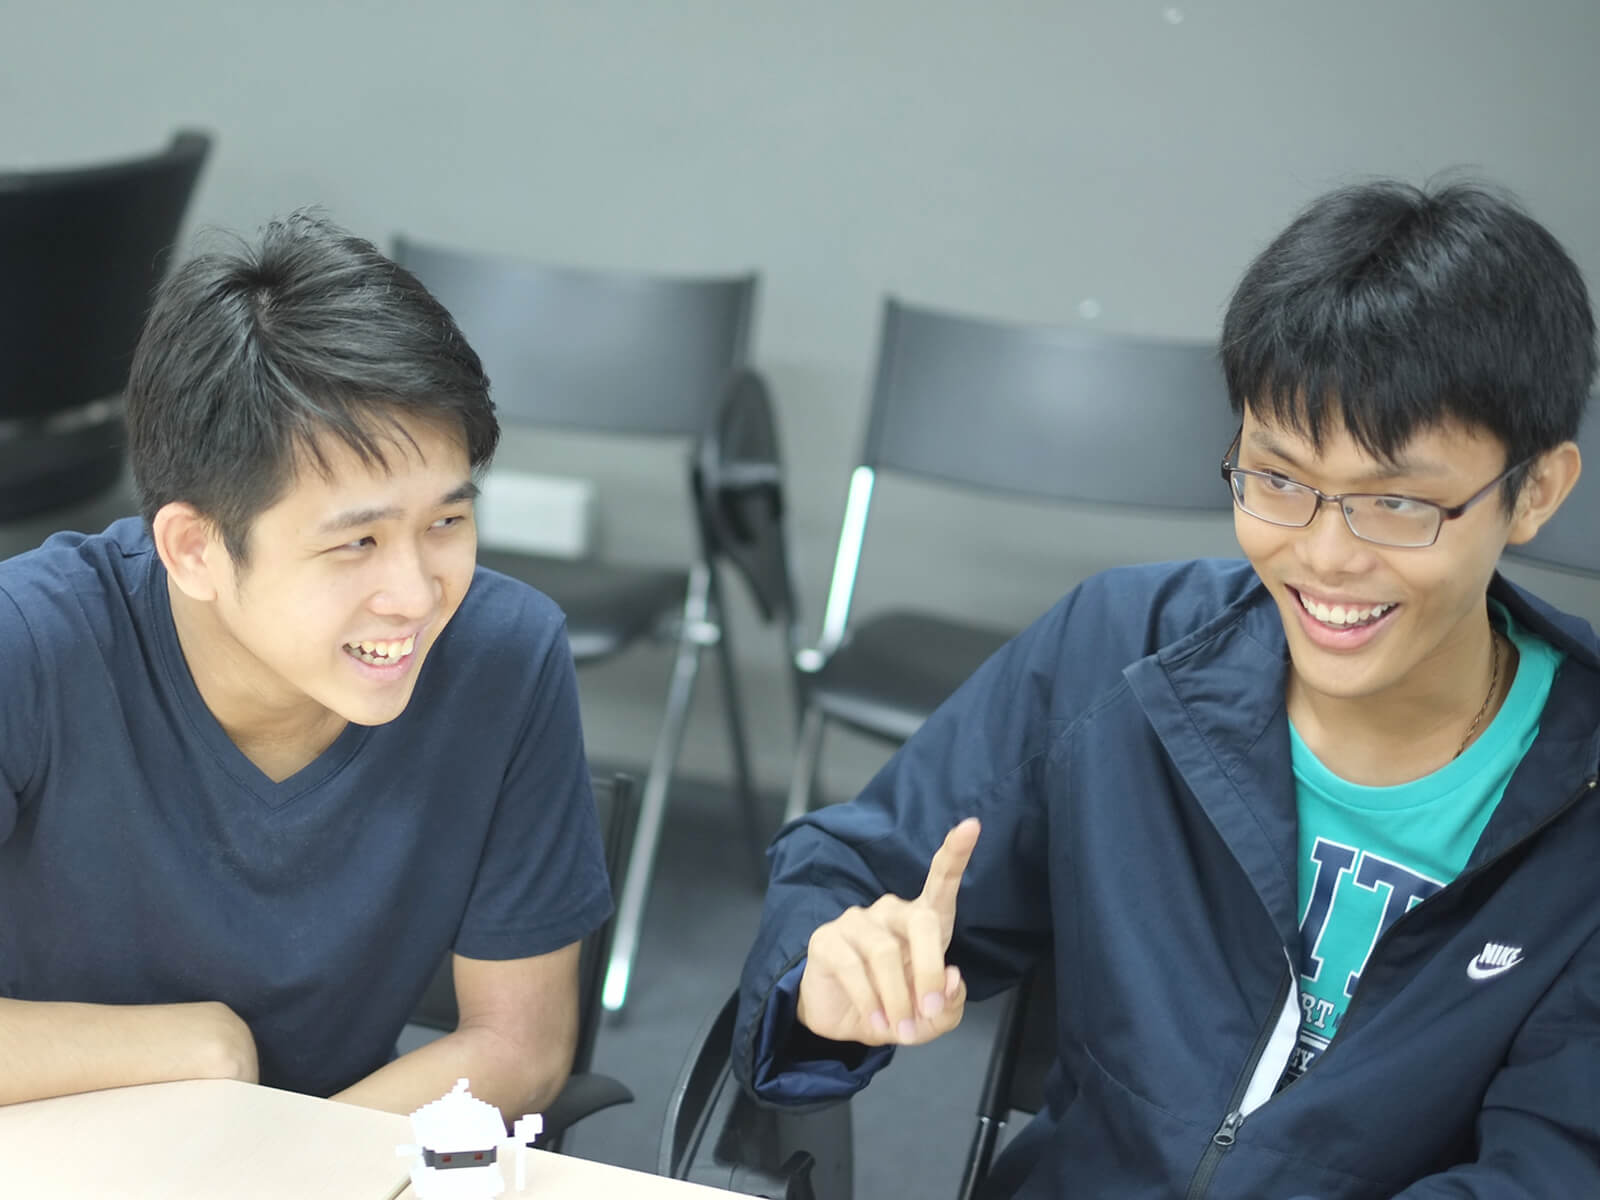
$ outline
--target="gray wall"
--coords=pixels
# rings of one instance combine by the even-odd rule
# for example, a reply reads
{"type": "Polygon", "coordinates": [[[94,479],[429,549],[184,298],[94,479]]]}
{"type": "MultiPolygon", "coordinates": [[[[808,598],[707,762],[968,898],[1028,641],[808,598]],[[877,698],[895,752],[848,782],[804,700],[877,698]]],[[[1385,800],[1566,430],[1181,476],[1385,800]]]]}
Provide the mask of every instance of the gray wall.
{"type": "MultiPolygon", "coordinates": [[[[381,243],[397,232],[572,264],[691,272],[758,267],[765,274],[756,352],[780,396],[791,465],[795,558],[814,631],[860,420],[882,293],[994,315],[1184,336],[1212,336],[1229,288],[1249,256],[1313,193],[1365,174],[1423,177],[1462,164],[1511,185],[1600,281],[1599,5],[1593,0],[1344,0],[1238,0],[1168,5],[1121,0],[815,0],[805,5],[756,0],[454,0],[450,3],[170,0],[148,3],[0,0],[0,163],[36,166],[150,148],[178,124],[204,124],[221,139],[195,205],[196,223],[250,230],[269,216],[311,202],[381,243]]],[[[1118,559],[1232,551],[1227,522],[1184,523],[953,500],[920,491],[885,492],[860,604],[916,595],[992,620],[1024,622],[1087,570],[1118,559]]],[[[606,549],[669,559],[688,545],[678,452],[513,437],[505,461],[593,475],[603,486],[606,549]]],[[[641,759],[648,751],[667,659],[646,652],[582,676],[591,744],[599,754],[641,759]]],[[[760,775],[777,782],[787,771],[789,713],[775,643],[740,604],[736,629],[756,719],[760,775]]],[[[685,755],[688,770],[716,775],[725,763],[713,704],[701,704],[685,755]]],[[[878,747],[841,743],[831,760],[830,786],[851,790],[884,755],[878,747]]],[[[1595,618],[1600,598],[1590,586],[1522,572],[1595,618]]]]}

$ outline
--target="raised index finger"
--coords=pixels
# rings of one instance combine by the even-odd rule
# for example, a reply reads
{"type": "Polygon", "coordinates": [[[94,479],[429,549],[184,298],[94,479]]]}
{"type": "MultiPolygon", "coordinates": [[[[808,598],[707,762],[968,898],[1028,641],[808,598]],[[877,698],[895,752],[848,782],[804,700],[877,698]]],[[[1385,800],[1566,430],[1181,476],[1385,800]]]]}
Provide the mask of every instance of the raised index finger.
{"type": "Polygon", "coordinates": [[[947,919],[953,919],[959,886],[975,848],[980,831],[980,824],[977,818],[969,817],[958,824],[949,832],[933,858],[920,898],[922,902],[934,905],[947,919]]]}

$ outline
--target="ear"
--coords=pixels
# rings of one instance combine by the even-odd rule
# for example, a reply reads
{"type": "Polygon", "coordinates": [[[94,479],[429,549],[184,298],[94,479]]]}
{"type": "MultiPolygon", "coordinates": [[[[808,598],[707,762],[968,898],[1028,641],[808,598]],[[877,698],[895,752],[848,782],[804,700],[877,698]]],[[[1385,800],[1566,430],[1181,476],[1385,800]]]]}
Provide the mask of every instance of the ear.
{"type": "Polygon", "coordinates": [[[1518,498],[1508,537],[1510,544],[1523,544],[1530,541],[1559,508],[1577,482],[1581,472],[1581,455],[1575,442],[1567,441],[1540,456],[1531,466],[1518,498]]]}
{"type": "Polygon", "coordinates": [[[170,502],[157,511],[152,524],[154,546],[174,584],[189,598],[202,602],[215,601],[224,578],[223,569],[231,565],[231,559],[214,525],[189,503],[170,502]]]}

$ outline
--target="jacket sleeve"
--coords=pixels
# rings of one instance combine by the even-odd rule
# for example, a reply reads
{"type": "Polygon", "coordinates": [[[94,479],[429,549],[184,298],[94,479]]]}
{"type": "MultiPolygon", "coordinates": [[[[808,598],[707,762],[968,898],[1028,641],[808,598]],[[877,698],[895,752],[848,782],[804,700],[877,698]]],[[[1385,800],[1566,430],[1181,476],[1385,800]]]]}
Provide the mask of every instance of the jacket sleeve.
{"type": "Polygon", "coordinates": [[[1397,1200],[1564,1200],[1569,1197],[1600,1196],[1600,996],[1600,934],[1591,939],[1532,1012],[1511,1045],[1506,1060],[1488,1087],[1477,1121],[1477,1160],[1424,1178],[1398,1193],[1397,1200]]]}
{"type": "MultiPolygon", "coordinates": [[[[889,892],[909,899],[920,893],[933,855],[951,826],[975,814],[984,826],[962,884],[949,960],[962,970],[972,999],[981,999],[1010,985],[1047,946],[1051,921],[1045,866],[1049,756],[1056,726],[1051,705],[1071,602],[1070,597],[990,658],[905,744],[855,801],[807,815],[782,831],[769,851],[771,877],[757,939],[744,967],[733,1051],[735,1072],[758,1099],[774,1103],[821,1103],[850,1095],[890,1056],[861,1047],[835,1047],[838,1057],[859,1064],[848,1072],[822,1061],[785,1061],[785,1050],[793,1031],[793,991],[811,933],[853,905],[868,905],[889,892]]],[[[822,1039],[808,1038],[813,1053],[822,1039]]]]}

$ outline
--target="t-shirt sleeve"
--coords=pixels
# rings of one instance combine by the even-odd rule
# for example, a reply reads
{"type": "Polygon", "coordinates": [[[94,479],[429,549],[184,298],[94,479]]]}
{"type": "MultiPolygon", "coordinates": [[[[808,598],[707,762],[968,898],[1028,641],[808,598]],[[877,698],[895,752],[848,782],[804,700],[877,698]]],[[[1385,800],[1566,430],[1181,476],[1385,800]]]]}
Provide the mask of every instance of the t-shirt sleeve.
{"type": "Polygon", "coordinates": [[[466,957],[499,960],[545,954],[584,938],[610,916],[612,902],[581,728],[575,672],[564,626],[550,642],[538,670],[537,682],[514,748],[453,950],[466,957]]]}
{"type": "Polygon", "coordinates": [[[21,796],[38,769],[41,741],[38,716],[40,710],[42,673],[34,639],[16,602],[0,587],[0,843],[8,839],[16,824],[21,796]]]}

